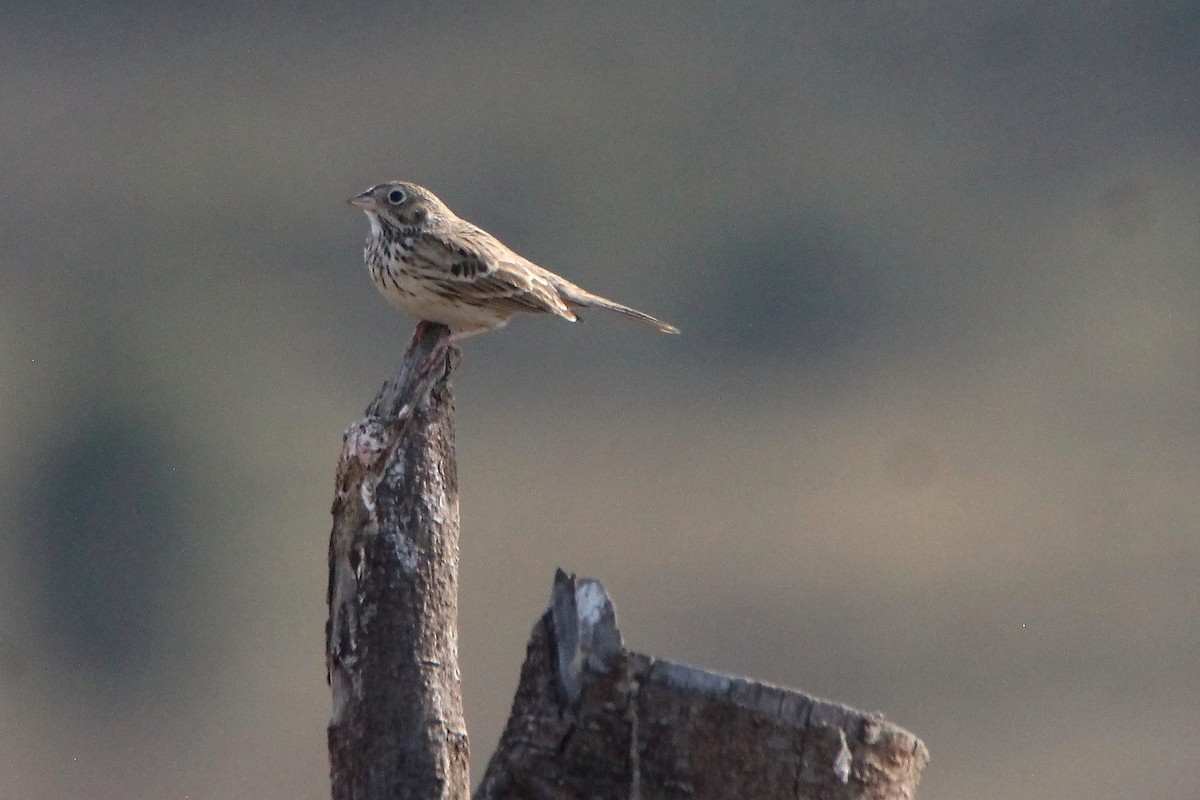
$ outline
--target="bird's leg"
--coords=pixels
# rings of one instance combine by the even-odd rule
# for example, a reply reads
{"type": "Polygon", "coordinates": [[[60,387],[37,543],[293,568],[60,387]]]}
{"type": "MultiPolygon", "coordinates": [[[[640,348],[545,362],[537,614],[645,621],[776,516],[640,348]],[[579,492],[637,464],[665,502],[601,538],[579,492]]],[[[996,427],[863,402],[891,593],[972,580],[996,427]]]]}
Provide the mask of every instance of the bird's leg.
{"type": "Polygon", "coordinates": [[[428,331],[429,327],[434,324],[426,320],[420,320],[413,333],[409,346],[410,350],[415,347],[428,331]]]}
{"type": "MultiPolygon", "coordinates": [[[[444,366],[446,357],[452,350],[458,350],[453,333],[443,330],[434,346],[420,368],[418,374],[421,379],[427,379],[444,366]]],[[[434,324],[423,320],[417,326],[410,348],[416,345],[419,340],[427,333],[430,326],[434,324]]]]}
{"type": "MultiPolygon", "coordinates": [[[[447,354],[456,351],[461,358],[461,351],[458,344],[461,340],[474,335],[492,330],[494,326],[483,325],[469,328],[455,327],[448,334],[443,333],[421,369],[420,374],[422,378],[428,378],[442,365],[447,354]]],[[[425,334],[429,325],[433,324],[423,320],[414,334],[414,343],[425,334]]]]}

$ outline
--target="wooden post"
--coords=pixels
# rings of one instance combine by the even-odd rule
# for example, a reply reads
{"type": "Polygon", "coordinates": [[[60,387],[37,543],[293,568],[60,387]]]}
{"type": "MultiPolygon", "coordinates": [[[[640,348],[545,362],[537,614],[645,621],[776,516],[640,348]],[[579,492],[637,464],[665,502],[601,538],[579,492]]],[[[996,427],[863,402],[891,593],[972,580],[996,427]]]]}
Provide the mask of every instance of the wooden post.
{"type": "Polygon", "coordinates": [[[454,438],[454,403],[448,379],[457,355],[453,350],[443,363],[430,370],[431,357],[448,331],[440,326],[424,326],[413,342],[395,376],[384,385],[363,419],[346,432],[338,468],[329,554],[327,669],[334,702],[328,734],[333,800],[378,800],[400,798],[468,798],[469,791],[467,735],[463,719],[457,649],[457,622],[459,513],[454,438]]]}
{"type": "Polygon", "coordinates": [[[796,691],[671,663],[624,649],[611,602],[599,582],[567,576],[558,571],[548,612],[535,625],[508,723],[474,800],[591,798],[710,800],[807,800],[899,800],[912,798],[929,754],[915,735],[879,717],[804,695],[796,691]]]}
{"type": "MultiPolygon", "coordinates": [[[[929,754],[919,738],[884,719],[786,689],[659,660],[624,648],[611,601],[598,581],[556,574],[550,607],[534,628],[507,726],[474,800],[525,798],[529,800],[776,799],[900,800],[912,798],[929,754]]],[[[364,418],[346,433],[338,469],[329,557],[327,665],[334,706],[328,731],[333,800],[466,799],[469,791],[467,735],[463,721],[457,649],[457,578],[459,525],[452,394],[447,380],[458,358],[453,348],[443,363],[430,362],[448,331],[438,325],[420,329],[397,374],[385,384],[364,418]]]]}

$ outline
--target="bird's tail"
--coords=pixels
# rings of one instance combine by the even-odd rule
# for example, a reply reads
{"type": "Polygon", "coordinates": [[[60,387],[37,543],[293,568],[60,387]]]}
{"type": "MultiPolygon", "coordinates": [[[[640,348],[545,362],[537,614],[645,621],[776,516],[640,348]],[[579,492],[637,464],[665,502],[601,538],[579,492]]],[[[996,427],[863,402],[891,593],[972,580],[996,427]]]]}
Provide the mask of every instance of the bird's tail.
{"type": "Polygon", "coordinates": [[[681,331],[674,326],[636,309],[623,305],[586,291],[579,287],[564,281],[564,283],[557,286],[560,294],[569,305],[577,307],[594,307],[617,313],[627,318],[655,328],[664,333],[677,334],[681,331]]]}

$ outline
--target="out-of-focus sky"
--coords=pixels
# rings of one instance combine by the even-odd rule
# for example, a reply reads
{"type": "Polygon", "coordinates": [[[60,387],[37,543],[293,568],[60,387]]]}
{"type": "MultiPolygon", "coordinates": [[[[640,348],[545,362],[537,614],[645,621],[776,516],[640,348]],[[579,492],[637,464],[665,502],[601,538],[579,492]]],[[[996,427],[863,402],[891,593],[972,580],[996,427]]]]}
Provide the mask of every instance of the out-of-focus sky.
{"type": "Polygon", "coordinates": [[[499,736],[527,638],[558,566],[605,581],[630,646],[673,660],[769,680],[884,714],[922,736],[932,752],[920,798],[1196,798],[1200,790],[1190,746],[1200,711],[1200,93],[1200,10],[1185,2],[980,2],[540,5],[375,3],[289,6],[8,3],[0,13],[0,521],[0,797],[25,799],[327,798],[323,632],[328,509],[340,439],[400,356],[413,324],[378,298],[360,261],[366,219],[343,200],[385,178],[415,179],[522,253],[593,290],[676,322],[685,334],[666,338],[594,313],[581,325],[532,318],[470,341],[456,379],[462,511],[462,663],[476,777],[499,736]]]}

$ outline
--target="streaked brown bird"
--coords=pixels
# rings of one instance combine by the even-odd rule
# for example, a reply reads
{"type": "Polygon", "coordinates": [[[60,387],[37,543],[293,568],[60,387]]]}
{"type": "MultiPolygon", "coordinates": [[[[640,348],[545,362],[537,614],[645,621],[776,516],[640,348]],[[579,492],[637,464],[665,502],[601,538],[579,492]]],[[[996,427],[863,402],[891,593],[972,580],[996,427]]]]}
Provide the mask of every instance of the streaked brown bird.
{"type": "Polygon", "coordinates": [[[645,313],[594,294],[519,255],[486,231],[459,217],[429,190],[412,183],[395,181],[377,185],[348,200],[367,214],[371,228],[364,247],[365,260],[374,284],[391,305],[424,321],[447,325],[454,340],[499,328],[517,314],[550,314],[576,322],[578,308],[597,308],[611,311],[668,333],[679,333],[678,329],[645,313]]]}

